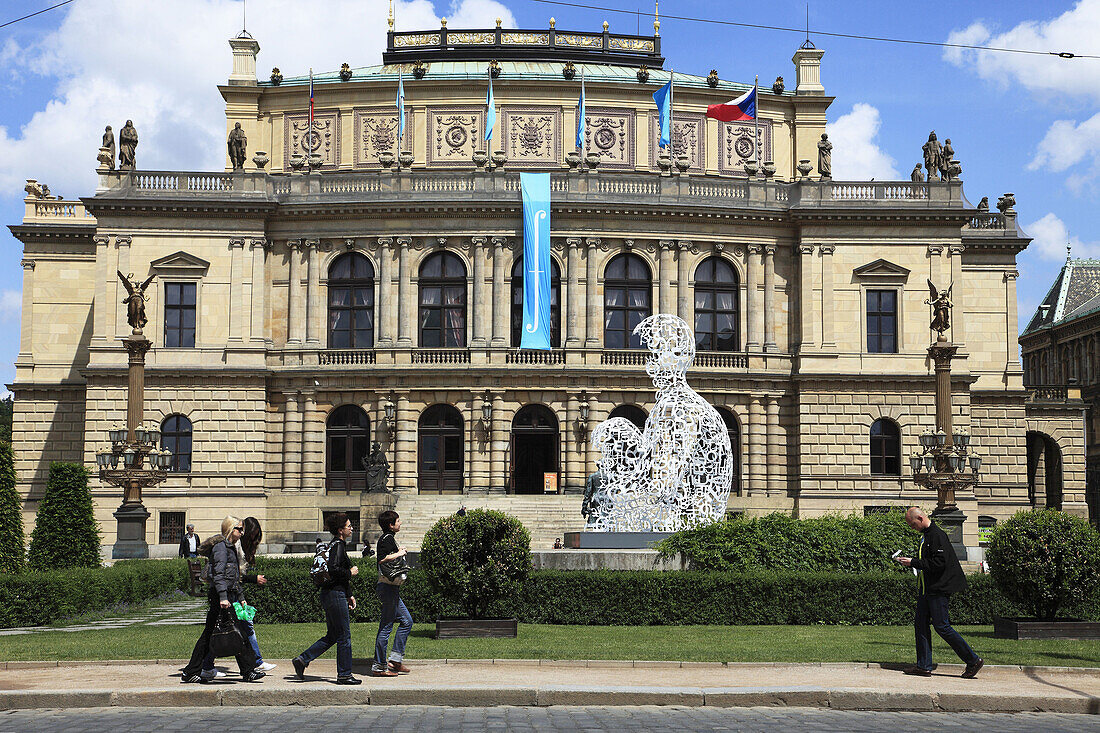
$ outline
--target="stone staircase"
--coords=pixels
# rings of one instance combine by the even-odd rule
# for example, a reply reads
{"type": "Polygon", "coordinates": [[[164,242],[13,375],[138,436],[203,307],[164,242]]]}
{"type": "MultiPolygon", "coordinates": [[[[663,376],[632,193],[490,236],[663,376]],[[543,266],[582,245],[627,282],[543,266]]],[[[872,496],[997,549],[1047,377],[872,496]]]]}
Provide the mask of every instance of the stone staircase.
{"type": "Polygon", "coordinates": [[[402,527],[398,541],[410,550],[418,550],[424,535],[439,518],[456,513],[463,505],[469,510],[484,508],[502,511],[519,519],[530,533],[532,550],[552,549],[555,538],[561,538],[566,531],[583,530],[584,522],[580,512],[583,497],[579,494],[551,495],[413,495],[400,494],[395,510],[401,515],[402,527]]]}
{"type": "MultiPolygon", "coordinates": [[[[316,545],[318,541],[328,542],[332,539],[332,535],[328,531],[314,532],[305,532],[297,531],[292,534],[292,540],[284,544],[284,548],[283,552],[286,554],[295,553],[304,553],[313,554],[316,549],[316,545]]],[[[355,550],[357,545],[353,542],[358,538],[354,535],[348,543],[348,550],[355,550]]]]}

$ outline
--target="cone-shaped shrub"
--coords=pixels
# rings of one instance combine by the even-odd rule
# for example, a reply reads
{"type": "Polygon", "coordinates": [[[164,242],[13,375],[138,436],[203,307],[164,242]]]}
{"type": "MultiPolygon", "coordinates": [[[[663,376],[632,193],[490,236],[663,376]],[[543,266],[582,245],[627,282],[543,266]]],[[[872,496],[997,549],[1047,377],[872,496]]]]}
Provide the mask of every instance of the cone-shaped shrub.
{"type": "Polygon", "coordinates": [[[23,571],[25,564],[25,542],[20,497],[17,490],[12,449],[9,443],[0,442],[0,573],[17,573],[23,571]]]}
{"type": "Polygon", "coordinates": [[[46,491],[37,511],[35,527],[32,533],[28,561],[32,570],[43,570],[100,566],[100,539],[88,483],[88,471],[80,464],[56,462],[51,463],[46,491]]]}

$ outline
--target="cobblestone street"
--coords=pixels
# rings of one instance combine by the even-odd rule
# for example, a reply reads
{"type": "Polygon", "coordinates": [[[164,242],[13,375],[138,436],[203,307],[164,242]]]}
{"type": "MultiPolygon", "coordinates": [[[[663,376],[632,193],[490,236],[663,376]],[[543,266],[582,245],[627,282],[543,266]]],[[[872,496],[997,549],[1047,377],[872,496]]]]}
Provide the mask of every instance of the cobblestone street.
{"type": "Polygon", "coordinates": [[[82,731],[125,730],[137,733],[172,732],[185,728],[226,731],[339,731],[384,729],[397,733],[501,731],[620,731],[625,733],[703,731],[797,731],[869,733],[940,729],[971,731],[1070,733],[1097,731],[1100,721],[1097,716],[1038,713],[1013,714],[869,712],[790,708],[597,707],[521,707],[457,708],[414,706],[339,706],[315,707],[114,708],[54,710],[24,710],[0,713],[0,733],[16,733],[36,729],[59,733],[82,731]]]}

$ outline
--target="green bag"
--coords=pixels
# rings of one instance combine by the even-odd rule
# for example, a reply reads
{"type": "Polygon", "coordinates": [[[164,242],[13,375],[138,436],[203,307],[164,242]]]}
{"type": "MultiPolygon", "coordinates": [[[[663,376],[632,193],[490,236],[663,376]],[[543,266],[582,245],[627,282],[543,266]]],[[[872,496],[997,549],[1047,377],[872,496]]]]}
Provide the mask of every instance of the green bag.
{"type": "Polygon", "coordinates": [[[238,602],[234,602],[233,606],[237,619],[243,621],[252,622],[256,613],[256,609],[246,603],[238,602]]]}

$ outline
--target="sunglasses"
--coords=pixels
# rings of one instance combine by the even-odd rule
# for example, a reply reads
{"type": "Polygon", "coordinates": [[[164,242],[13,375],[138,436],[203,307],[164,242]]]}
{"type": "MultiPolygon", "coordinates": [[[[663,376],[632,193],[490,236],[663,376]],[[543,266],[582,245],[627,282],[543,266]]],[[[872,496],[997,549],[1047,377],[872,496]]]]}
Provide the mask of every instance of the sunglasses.
{"type": "Polygon", "coordinates": [[[235,530],[242,533],[243,535],[244,527],[242,526],[238,526],[233,528],[235,529],[235,530]]]}

